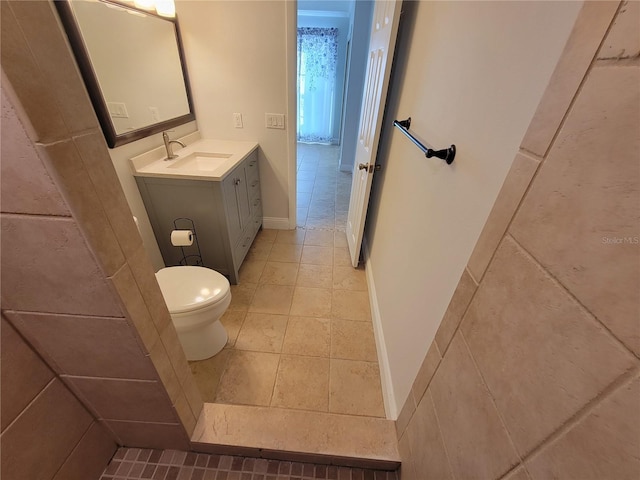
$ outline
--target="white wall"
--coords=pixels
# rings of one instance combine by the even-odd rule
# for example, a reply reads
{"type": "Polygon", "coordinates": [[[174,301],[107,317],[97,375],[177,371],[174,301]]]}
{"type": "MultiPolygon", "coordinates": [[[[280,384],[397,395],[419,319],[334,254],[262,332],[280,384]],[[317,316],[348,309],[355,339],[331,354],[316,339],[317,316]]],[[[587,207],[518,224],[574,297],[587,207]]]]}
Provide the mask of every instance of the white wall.
{"type": "MultiPolygon", "coordinates": [[[[198,126],[203,137],[237,140],[254,140],[260,144],[259,160],[265,227],[289,228],[289,154],[287,140],[288,130],[266,129],[265,124],[265,113],[288,113],[286,56],[287,40],[287,1],[178,1],[176,6],[194,101],[198,126]],[[232,118],[234,111],[242,114],[244,129],[234,129],[232,118]]],[[[286,127],[295,131],[295,118],[286,117],[286,127]]]]}
{"type": "Polygon", "coordinates": [[[405,2],[396,61],[378,163],[384,166],[375,181],[366,233],[370,255],[368,260],[373,277],[392,383],[391,395],[397,405],[403,405],[463,270],[575,21],[581,2],[405,2]],[[437,159],[427,159],[411,142],[391,126],[394,118],[403,119],[410,116],[412,120],[411,131],[439,149],[455,143],[459,152],[451,167],[437,159]]]}

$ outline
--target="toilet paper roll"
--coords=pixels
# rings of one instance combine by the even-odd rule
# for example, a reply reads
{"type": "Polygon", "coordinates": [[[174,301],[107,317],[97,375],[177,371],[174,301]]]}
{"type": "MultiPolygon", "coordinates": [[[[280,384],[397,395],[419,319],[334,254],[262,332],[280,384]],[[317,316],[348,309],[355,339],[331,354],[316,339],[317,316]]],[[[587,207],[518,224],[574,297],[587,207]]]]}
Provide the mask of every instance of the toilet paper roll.
{"type": "Polygon", "coordinates": [[[191,246],[193,243],[193,235],[192,231],[188,230],[173,230],[171,234],[171,242],[173,246],[191,246]]]}

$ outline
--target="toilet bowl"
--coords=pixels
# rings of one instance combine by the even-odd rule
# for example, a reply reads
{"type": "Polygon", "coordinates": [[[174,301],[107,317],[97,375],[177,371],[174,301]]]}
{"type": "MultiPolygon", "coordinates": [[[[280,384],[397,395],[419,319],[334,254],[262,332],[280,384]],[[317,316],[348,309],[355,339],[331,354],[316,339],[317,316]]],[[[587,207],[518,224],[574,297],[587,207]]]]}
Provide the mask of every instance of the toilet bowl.
{"type": "Polygon", "coordinates": [[[156,273],[156,277],[186,356],[187,360],[201,360],[212,357],[224,348],[228,338],[227,333],[220,321],[220,319],[230,304],[231,296],[229,281],[221,274],[208,268],[195,266],[177,266],[163,268],[156,273]]]}

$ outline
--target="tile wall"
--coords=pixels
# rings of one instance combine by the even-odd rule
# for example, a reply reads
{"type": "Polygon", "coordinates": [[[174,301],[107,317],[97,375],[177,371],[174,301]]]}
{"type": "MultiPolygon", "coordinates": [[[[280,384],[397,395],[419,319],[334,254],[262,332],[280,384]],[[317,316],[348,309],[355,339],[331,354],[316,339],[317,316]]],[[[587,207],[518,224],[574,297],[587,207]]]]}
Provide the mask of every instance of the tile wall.
{"type": "Polygon", "coordinates": [[[638,215],[640,175],[640,2],[585,2],[560,60],[474,250],[396,424],[402,460],[402,480],[459,478],[508,479],[588,478],[607,479],[637,478],[640,473],[640,321],[640,219],[638,215]]]}
{"type": "Polygon", "coordinates": [[[0,477],[16,480],[81,480],[98,478],[118,447],[111,435],[86,409],[3,316],[0,320],[0,333],[2,358],[0,374],[2,378],[1,400],[0,477]],[[47,429],[41,436],[33,433],[47,429]]]}
{"type": "Polygon", "coordinates": [[[120,445],[156,448],[187,448],[203,403],[185,358],[109,156],[93,110],[51,1],[27,2],[2,1],[1,6],[2,118],[2,310],[4,316],[120,445]]]}

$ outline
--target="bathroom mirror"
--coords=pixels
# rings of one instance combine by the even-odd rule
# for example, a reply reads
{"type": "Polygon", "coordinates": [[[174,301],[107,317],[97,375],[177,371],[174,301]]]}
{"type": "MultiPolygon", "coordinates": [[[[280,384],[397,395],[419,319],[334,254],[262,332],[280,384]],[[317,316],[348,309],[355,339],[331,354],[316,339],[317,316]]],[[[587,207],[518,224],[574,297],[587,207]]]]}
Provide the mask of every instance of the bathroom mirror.
{"type": "Polygon", "coordinates": [[[140,139],[195,119],[177,21],[140,10],[128,5],[108,0],[69,0],[55,2],[108,144],[111,148],[140,139]]]}

